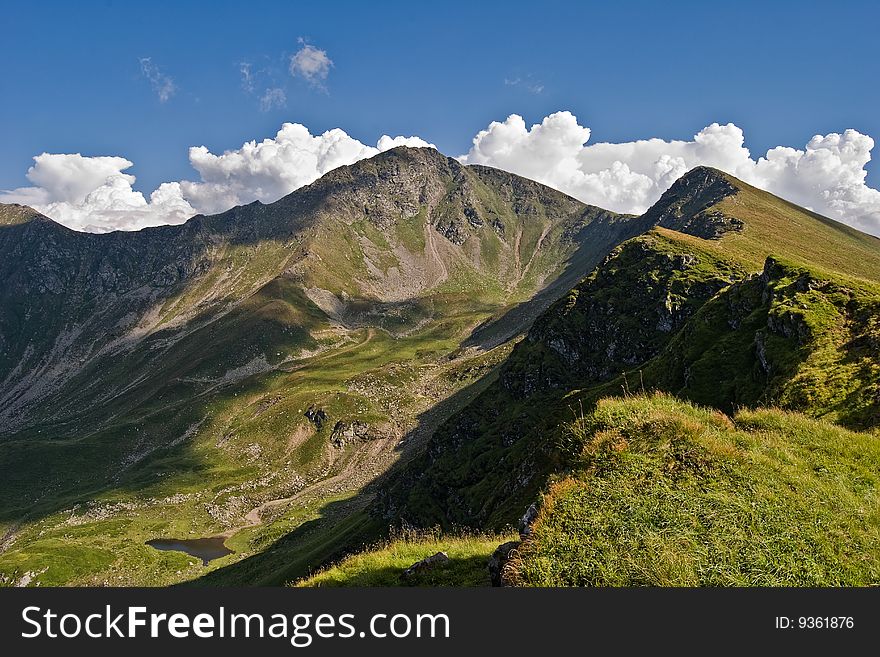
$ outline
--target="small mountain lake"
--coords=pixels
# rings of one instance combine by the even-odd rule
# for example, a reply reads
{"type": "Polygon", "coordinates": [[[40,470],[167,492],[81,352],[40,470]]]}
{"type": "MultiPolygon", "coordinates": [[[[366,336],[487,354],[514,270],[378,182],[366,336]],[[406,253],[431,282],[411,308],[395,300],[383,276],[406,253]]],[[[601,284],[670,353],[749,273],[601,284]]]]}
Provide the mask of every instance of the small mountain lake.
{"type": "Polygon", "coordinates": [[[202,560],[204,566],[211,561],[234,552],[225,546],[225,538],[221,536],[195,539],[154,539],[146,541],[146,544],[158,550],[167,551],[180,551],[196,557],[202,560]]]}

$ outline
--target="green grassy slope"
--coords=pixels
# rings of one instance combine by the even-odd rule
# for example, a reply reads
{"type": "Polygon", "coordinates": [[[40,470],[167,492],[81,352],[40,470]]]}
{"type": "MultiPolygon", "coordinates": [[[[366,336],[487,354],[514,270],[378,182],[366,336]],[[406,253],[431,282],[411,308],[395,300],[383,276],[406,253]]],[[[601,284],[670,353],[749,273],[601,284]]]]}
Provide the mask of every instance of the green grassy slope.
{"type": "Polygon", "coordinates": [[[571,473],[556,479],[543,496],[529,537],[520,547],[507,575],[518,584],[536,586],[584,585],[638,586],[859,586],[880,584],[880,437],[850,432],[828,423],[777,410],[742,410],[732,418],[661,395],[602,400],[593,412],[572,424],[566,434],[565,450],[570,456],[571,473]]]}
{"type": "Polygon", "coordinates": [[[707,167],[698,167],[679,179],[644,216],[662,229],[673,229],[679,239],[712,251],[718,256],[741,263],[753,271],[759,270],[767,257],[771,256],[830,273],[880,282],[880,239],[805,209],[743,182],[724,172],[707,167]],[[706,233],[705,228],[717,225],[721,235],[716,239],[701,239],[706,233]]]}
{"type": "Polygon", "coordinates": [[[558,444],[565,423],[604,397],[643,390],[661,390],[730,412],[741,406],[775,405],[857,429],[876,430],[880,422],[880,319],[880,287],[877,282],[880,242],[798,208],[713,170],[699,169],[675,184],[646,216],[661,226],[618,247],[596,270],[540,316],[503,365],[497,382],[439,429],[421,460],[400,474],[384,498],[385,512],[412,524],[462,524],[497,528],[516,521],[561,462],[558,444]],[[801,234],[791,230],[774,242],[773,227],[784,219],[808,229],[801,234]],[[724,214],[734,207],[755,209],[756,214],[724,214]],[[785,211],[785,217],[763,214],[785,211]],[[822,244],[809,243],[822,234],[822,244]]]}
{"type": "Polygon", "coordinates": [[[848,431],[828,422],[777,409],[740,410],[732,417],[661,394],[603,398],[592,411],[566,425],[557,442],[558,471],[539,497],[527,538],[502,534],[461,538],[436,533],[391,541],[342,560],[339,564],[296,583],[301,586],[489,585],[487,562],[501,543],[517,541],[502,571],[505,586],[867,586],[880,584],[880,436],[848,431]],[[410,580],[401,575],[408,566],[443,549],[452,560],[447,564],[410,580]]]}
{"type": "Polygon", "coordinates": [[[492,534],[486,535],[477,534],[460,536],[424,533],[394,537],[379,545],[344,559],[338,563],[311,576],[295,582],[295,586],[306,587],[422,586],[490,586],[490,581],[487,562],[499,544],[515,539],[515,535],[492,534]],[[414,564],[439,552],[445,552],[450,561],[407,577],[403,572],[414,564]]]}

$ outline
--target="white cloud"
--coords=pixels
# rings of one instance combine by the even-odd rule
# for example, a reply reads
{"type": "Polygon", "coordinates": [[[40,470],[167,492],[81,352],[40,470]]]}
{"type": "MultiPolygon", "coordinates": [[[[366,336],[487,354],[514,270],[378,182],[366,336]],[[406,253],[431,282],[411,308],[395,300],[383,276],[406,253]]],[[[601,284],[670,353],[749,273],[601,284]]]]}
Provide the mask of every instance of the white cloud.
{"type": "Polygon", "coordinates": [[[247,62],[242,62],[238,64],[241,77],[241,85],[243,90],[247,93],[253,93],[255,87],[254,80],[254,76],[252,72],[252,65],[247,62]]]}
{"type": "Polygon", "coordinates": [[[149,81],[152,89],[157,95],[160,103],[165,103],[173,96],[177,89],[173,79],[169,76],[163,73],[159,67],[153,63],[151,57],[139,58],[142,73],[149,81]]]}
{"type": "Polygon", "coordinates": [[[414,148],[426,147],[437,148],[434,144],[428,142],[416,136],[408,137],[401,136],[391,137],[387,135],[383,135],[377,142],[377,146],[378,152],[383,152],[399,146],[404,146],[414,148]]]}
{"type": "Polygon", "coordinates": [[[304,185],[311,183],[325,173],[340,166],[353,163],[399,145],[432,146],[417,137],[381,137],[375,148],[361,143],[340,129],[333,129],[319,135],[313,135],[302,124],[284,123],[274,138],[248,142],[240,148],[215,155],[203,146],[190,148],[189,158],[193,168],[200,174],[201,182],[181,182],[184,197],[202,212],[218,212],[233,206],[257,200],[271,202],[304,185]]]}
{"type": "Polygon", "coordinates": [[[93,232],[140,229],[147,226],[181,223],[198,212],[210,214],[256,200],[271,202],[315,180],[332,169],[355,162],[396,146],[434,146],[416,137],[382,136],[375,147],[365,145],[338,128],[313,136],[304,125],[284,123],[274,138],[248,142],[239,148],[216,155],[204,146],[192,147],[189,153],[190,162],[201,180],[163,183],[146,199],[142,193],[132,189],[136,177],[123,172],[133,166],[132,161],[119,157],[86,157],[79,154],[43,154],[35,157],[26,177],[35,185],[0,193],[0,202],[28,204],[71,229],[93,232]]]}
{"type": "Polygon", "coordinates": [[[141,192],[133,190],[134,176],[122,172],[134,165],[122,157],[86,157],[79,154],[54,154],[44,153],[34,158],[35,164],[28,170],[27,178],[36,185],[0,194],[0,202],[17,202],[27,204],[72,229],[93,232],[104,232],[115,229],[134,230],[153,225],[182,223],[196,211],[181,197],[179,183],[164,183],[150,195],[148,202],[141,192]]]}
{"type": "Polygon", "coordinates": [[[291,76],[303,78],[312,85],[319,88],[324,89],[324,82],[327,78],[331,68],[334,64],[325,51],[306,43],[301,37],[299,41],[302,46],[290,59],[289,69],[291,76]]]}
{"type": "Polygon", "coordinates": [[[262,112],[267,112],[277,108],[282,108],[286,106],[287,98],[283,89],[275,87],[266,89],[260,99],[260,108],[262,112]]]}
{"type": "Polygon", "coordinates": [[[731,123],[724,125],[715,123],[701,130],[689,141],[652,139],[629,142],[588,144],[591,129],[581,126],[571,112],[558,112],[548,116],[539,124],[528,127],[521,116],[512,115],[502,122],[494,122],[474,138],[472,148],[459,159],[465,163],[489,165],[538,180],[589,203],[621,212],[642,213],[679,177],[697,165],[713,166],[796,203],[874,234],[880,234],[880,192],[865,185],[866,165],[875,142],[854,130],[813,137],[803,150],[786,147],[771,148],[763,158],[753,159],[745,146],[742,129],[731,123]]]}
{"type": "MultiPolygon", "coordinates": [[[[517,114],[493,123],[475,137],[470,151],[459,159],[466,163],[487,164],[543,182],[591,204],[622,212],[642,213],[679,177],[697,165],[711,165],[808,208],[880,236],[880,191],[866,185],[866,169],[874,143],[871,138],[854,130],[813,137],[803,149],[778,146],[755,160],[745,147],[743,131],[733,124],[713,124],[699,131],[691,140],[668,141],[656,138],[629,142],[588,144],[592,132],[568,112],[558,112],[529,127],[517,114]]],[[[164,183],[147,198],[132,188],[135,178],[126,172],[133,163],[122,157],[85,157],[78,154],[39,154],[27,175],[33,186],[0,193],[0,202],[26,203],[71,228],[98,232],[117,229],[129,230],[164,223],[179,223],[195,213],[213,213],[256,200],[270,203],[334,169],[400,145],[432,146],[418,137],[382,136],[374,147],[360,142],[338,128],[313,136],[303,124],[285,123],[274,137],[245,143],[239,148],[216,154],[204,146],[190,148],[189,158],[199,180],[164,183]]]]}

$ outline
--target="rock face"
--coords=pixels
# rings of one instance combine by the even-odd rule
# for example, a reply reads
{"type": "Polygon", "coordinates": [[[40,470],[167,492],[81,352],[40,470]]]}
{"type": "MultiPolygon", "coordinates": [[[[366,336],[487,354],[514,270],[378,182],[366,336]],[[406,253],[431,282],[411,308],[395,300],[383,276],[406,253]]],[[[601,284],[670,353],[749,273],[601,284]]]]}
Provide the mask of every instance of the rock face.
{"type": "Polygon", "coordinates": [[[644,219],[660,226],[706,239],[719,239],[728,231],[741,231],[745,224],[739,219],[726,215],[714,206],[725,198],[736,194],[738,189],[728,176],[722,172],[708,167],[697,167],[678,180],[662,195],[660,200],[644,215],[644,219]]]}
{"type": "Polygon", "coordinates": [[[408,567],[402,575],[403,579],[410,579],[420,574],[444,565],[450,561],[447,553],[440,551],[417,562],[408,567]]]}
{"type": "Polygon", "coordinates": [[[488,561],[487,568],[489,572],[490,580],[492,587],[498,587],[509,585],[508,575],[506,571],[509,563],[513,554],[520,545],[520,541],[510,541],[499,546],[493,553],[488,561]]]}
{"type": "Polygon", "coordinates": [[[517,346],[501,374],[501,384],[516,398],[525,398],[538,392],[606,381],[654,357],[700,306],[724,287],[743,276],[745,272],[671,246],[651,235],[632,240],[615,250],[593,274],[547,311],[533,326],[524,342],[517,346]]]}

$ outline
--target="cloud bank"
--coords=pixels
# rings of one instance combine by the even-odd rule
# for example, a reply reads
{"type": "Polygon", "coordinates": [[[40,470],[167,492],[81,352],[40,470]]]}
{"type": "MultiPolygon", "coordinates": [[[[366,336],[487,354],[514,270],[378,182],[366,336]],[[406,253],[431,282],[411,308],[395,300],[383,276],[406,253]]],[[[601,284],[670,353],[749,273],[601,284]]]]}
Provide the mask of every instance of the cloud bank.
{"type": "MultiPolygon", "coordinates": [[[[866,168],[875,141],[854,130],[815,136],[801,149],[779,145],[755,160],[745,146],[743,131],[734,124],[713,124],[698,131],[690,141],[653,139],[619,143],[588,143],[592,132],[568,112],[558,112],[529,127],[518,114],[493,123],[477,134],[469,151],[458,158],[464,163],[489,165],[538,180],[588,203],[621,212],[642,213],[679,177],[697,165],[710,165],[794,202],[875,235],[880,235],[880,191],[866,185],[866,168]]],[[[247,142],[240,147],[217,155],[204,146],[190,147],[189,159],[200,180],[163,183],[147,197],[132,188],[135,177],[125,172],[134,165],[123,157],[87,157],[77,154],[41,154],[26,174],[32,186],[0,193],[0,202],[26,203],[70,228],[95,232],[138,229],[146,226],[182,222],[195,213],[213,213],[256,200],[271,202],[334,169],[400,145],[432,146],[420,137],[382,136],[374,147],[360,142],[338,128],[313,136],[303,124],[285,123],[273,138],[247,142]]]]}
{"type": "Polygon", "coordinates": [[[722,125],[715,123],[699,131],[690,141],[640,140],[623,143],[589,143],[590,128],[581,126],[571,112],[556,112],[529,128],[522,117],[514,114],[502,122],[493,122],[475,137],[471,148],[460,160],[469,164],[483,164],[507,170],[545,183],[588,203],[620,212],[643,213],[676,179],[695,166],[706,165],[721,169],[749,183],[801,205],[876,235],[880,234],[880,191],[866,186],[866,168],[874,140],[854,130],[814,136],[802,150],[779,145],[755,160],[744,145],[744,132],[732,123],[722,125]]]}
{"type": "Polygon", "coordinates": [[[201,180],[162,183],[148,198],[132,188],[136,177],[124,172],[134,164],[123,157],[87,157],[80,154],[41,154],[34,158],[35,164],[27,171],[27,178],[34,185],[0,193],[0,202],[27,204],[69,228],[91,232],[106,232],[114,230],[135,230],[150,226],[181,223],[197,213],[211,214],[254,201],[272,202],[298,188],[312,182],[330,170],[374,155],[399,145],[423,147],[433,145],[417,137],[382,136],[375,147],[365,145],[338,128],[313,136],[304,125],[284,123],[274,138],[247,142],[239,148],[216,155],[204,146],[190,147],[189,160],[201,180]]]}

